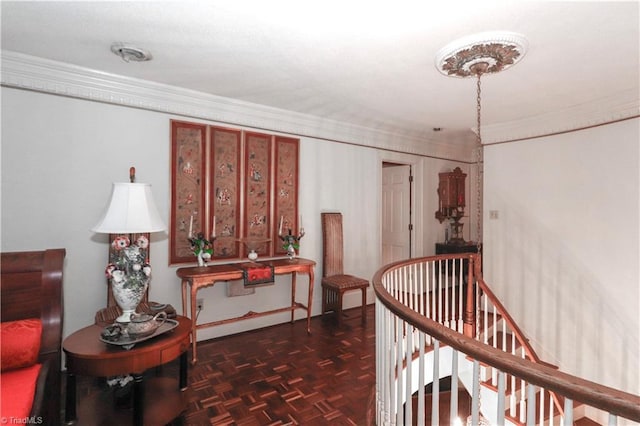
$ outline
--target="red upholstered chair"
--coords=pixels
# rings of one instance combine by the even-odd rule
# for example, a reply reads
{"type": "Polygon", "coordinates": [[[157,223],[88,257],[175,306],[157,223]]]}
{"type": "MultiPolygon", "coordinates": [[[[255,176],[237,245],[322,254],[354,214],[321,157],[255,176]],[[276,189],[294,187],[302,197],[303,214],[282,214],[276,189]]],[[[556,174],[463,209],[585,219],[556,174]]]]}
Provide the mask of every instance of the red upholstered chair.
{"type": "Polygon", "coordinates": [[[61,420],[61,353],[64,307],[63,274],[65,249],[50,249],[41,251],[5,252],[0,254],[0,320],[3,324],[0,328],[2,340],[0,354],[2,371],[0,399],[1,420],[12,424],[11,417],[21,424],[32,423],[47,425],[59,425],[61,420]]]}
{"type": "Polygon", "coordinates": [[[342,213],[321,213],[321,219],[323,240],[323,277],[321,281],[322,291],[322,314],[324,317],[325,312],[332,311],[336,313],[338,321],[338,325],[342,325],[343,307],[343,294],[348,291],[361,289],[362,294],[362,323],[366,323],[366,291],[369,286],[369,281],[352,275],[345,274],[343,268],[343,238],[342,213]]]}

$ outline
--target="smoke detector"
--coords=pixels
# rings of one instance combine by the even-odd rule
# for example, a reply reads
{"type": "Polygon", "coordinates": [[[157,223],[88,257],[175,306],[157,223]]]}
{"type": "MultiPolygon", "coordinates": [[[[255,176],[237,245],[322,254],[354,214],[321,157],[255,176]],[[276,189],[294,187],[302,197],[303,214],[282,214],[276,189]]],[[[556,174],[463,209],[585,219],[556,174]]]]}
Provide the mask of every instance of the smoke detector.
{"type": "Polygon", "coordinates": [[[115,54],[121,57],[122,60],[126,62],[134,61],[137,62],[148,61],[152,59],[152,55],[149,51],[124,43],[120,42],[116,42],[111,45],[111,51],[115,54]]]}

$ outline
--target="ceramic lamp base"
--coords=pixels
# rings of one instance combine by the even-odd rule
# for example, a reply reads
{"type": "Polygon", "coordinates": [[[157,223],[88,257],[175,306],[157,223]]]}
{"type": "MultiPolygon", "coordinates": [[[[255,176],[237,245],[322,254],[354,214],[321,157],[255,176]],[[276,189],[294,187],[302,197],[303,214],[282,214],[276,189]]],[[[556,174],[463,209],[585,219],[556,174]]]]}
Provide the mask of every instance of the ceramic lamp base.
{"type": "Polygon", "coordinates": [[[117,319],[118,322],[130,322],[131,313],[135,313],[137,307],[144,297],[148,286],[148,281],[141,285],[126,285],[125,281],[116,282],[112,279],[112,292],[117,305],[122,309],[122,314],[117,319]]]}
{"type": "Polygon", "coordinates": [[[123,310],[123,313],[118,317],[117,317],[115,321],[119,323],[127,323],[131,321],[131,315],[135,313],[135,309],[126,309],[128,310],[123,310]]]}

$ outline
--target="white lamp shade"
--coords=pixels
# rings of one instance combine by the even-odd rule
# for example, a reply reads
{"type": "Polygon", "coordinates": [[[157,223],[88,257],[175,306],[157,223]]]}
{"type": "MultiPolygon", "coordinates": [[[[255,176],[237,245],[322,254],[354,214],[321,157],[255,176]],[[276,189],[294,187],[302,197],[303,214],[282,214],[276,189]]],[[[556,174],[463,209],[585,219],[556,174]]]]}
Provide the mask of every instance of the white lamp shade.
{"type": "Polygon", "coordinates": [[[99,221],[91,230],[100,233],[120,234],[131,233],[142,233],[164,231],[166,227],[162,219],[154,202],[151,191],[151,185],[143,183],[113,183],[111,198],[105,211],[102,217],[99,221]]]}

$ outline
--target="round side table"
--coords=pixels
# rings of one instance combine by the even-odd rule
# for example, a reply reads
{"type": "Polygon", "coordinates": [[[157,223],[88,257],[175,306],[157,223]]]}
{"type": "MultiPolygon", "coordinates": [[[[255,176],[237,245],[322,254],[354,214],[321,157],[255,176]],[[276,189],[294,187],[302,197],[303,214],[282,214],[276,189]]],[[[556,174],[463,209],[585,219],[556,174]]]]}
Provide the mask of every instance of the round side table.
{"type": "Polygon", "coordinates": [[[185,317],[179,316],[175,320],[179,323],[174,329],[137,344],[129,350],[102,342],[99,336],[104,327],[97,325],[92,325],[79,330],[64,339],[62,347],[66,356],[66,367],[67,373],[65,422],[70,423],[76,421],[76,375],[84,375],[98,377],[107,377],[130,374],[134,377],[133,394],[133,425],[152,424],[166,424],[175,418],[186,408],[187,398],[186,394],[188,366],[187,353],[190,344],[191,320],[185,317]],[[153,383],[149,383],[149,395],[146,395],[143,374],[148,369],[162,365],[174,360],[179,357],[180,361],[179,376],[174,382],[175,386],[169,390],[165,384],[159,384],[157,388],[153,383]],[[162,401],[156,400],[153,396],[158,396],[162,401]],[[155,392],[160,388],[160,392],[155,392]]]}

